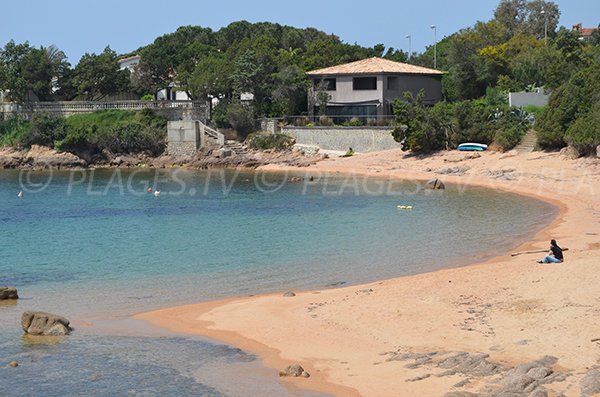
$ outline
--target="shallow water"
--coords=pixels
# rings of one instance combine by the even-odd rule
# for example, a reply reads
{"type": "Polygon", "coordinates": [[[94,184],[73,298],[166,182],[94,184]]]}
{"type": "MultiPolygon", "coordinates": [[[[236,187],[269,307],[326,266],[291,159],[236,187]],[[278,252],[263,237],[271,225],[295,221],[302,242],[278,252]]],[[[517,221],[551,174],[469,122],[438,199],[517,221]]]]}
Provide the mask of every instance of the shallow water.
{"type": "Polygon", "coordinates": [[[314,181],[289,182],[288,174],[241,173],[236,171],[134,170],[100,170],[81,172],[38,172],[0,171],[0,285],[16,285],[22,298],[17,304],[0,305],[0,357],[3,361],[20,360],[25,363],[16,369],[0,369],[0,396],[5,390],[22,391],[21,395],[60,395],[65,389],[89,396],[91,381],[95,395],[257,395],[257,389],[264,395],[309,395],[283,389],[273,372],[263,369],[254,356],[204,340],[150,335],[143,338],[126,336],[127,321],[116,321],[111,331],[93,325],[100,318],[127,319],[132,313],[166,306],[240,295],[364,282],[467,264],[507,250],[528,237],[552,219],[557,210],[548,204],[516,195],[477,188],[450,187],[444,191],[426,191],[417,183],[349,177],[317,175],[314,181]],[[81,327],[69,339],[51,346],[29,344],[22,340],[18,325],[21,312],[30,309],[61,313],[77,324],[93,324],[81,327]],[[160,198],[146,191],[148,186],[160,188],[160,198]],[[412,210],[400,210],[397,205],[412,205],[412,210]],[[21,200],[16,195],[21,189],[25,194],[21,200]],[[49,392],[36,394],[43,387],[49,392]]]}

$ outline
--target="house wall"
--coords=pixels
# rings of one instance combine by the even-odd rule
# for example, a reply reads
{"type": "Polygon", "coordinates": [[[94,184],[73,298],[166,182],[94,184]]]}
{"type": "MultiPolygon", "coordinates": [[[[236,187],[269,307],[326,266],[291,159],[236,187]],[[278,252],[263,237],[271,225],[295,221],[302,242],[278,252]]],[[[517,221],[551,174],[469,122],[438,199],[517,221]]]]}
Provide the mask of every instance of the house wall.
{"type": "Polygon", "coordinates": [[[385,76],[384,83],[384,99],[386,103],[402,97],[404,92],[408,91],[412,92],[415,97],[422,88],[425,94],[424,103],[427,104],[434,104],[442,100],[442,95],[441,78],[433,76],[421,75],[391,75],[385,76]],[[388,77],[396,77],[396,86],[388,86],[388,77]]]}
{"type": "Polygon", "coordinates": [[[510,92],[509,95],[509,106],[514,106],[519,107],[531,105],[540,107],[548,105],[550,95],[542,93],[528,92],[520,92],[514,93],[510,92]]]}
{"type": "Polygon", "coordinates": [[[297,144],[308,145],[314,145],[326,150],[347,151],[351,146],[355,152],[368,152],[400,148],[401,144],[395,141],[392,136],[392,129],[388,127],[297,127],[289,126],[282,128],[281,133],[289,135],[295,138],[297,144]]]}
{"type": "Polygon", "coordinates": [[[350,104],[358,102],[376,101],[381,102],[383,97],[383,88],[384,80],[382,75],[376,76],[361,75],[360,77],[377,77],[377,90],[353,90],[353,76],[336,76],[336,91],[327,91],[331,96],[330,102],[335,103],[337,102],[350,104]]]}

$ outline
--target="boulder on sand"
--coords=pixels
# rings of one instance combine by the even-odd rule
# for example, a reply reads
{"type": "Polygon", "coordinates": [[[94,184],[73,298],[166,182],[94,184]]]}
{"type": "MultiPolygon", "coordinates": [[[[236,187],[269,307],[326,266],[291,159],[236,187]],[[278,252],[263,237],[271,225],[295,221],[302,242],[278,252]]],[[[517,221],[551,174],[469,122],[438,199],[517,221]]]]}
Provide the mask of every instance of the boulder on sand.
{"type": "Polygon", "coordinates": [[[22,314],[21,322],[22,328],[28,335],[58,336],[68,335],[72,329],[69,325],[70,321],[63,317],[53,314],[42,312],[33,312],[27,311],[22,314]]]}
{"type": "Polygon", "coordinates": [[[18,299],[18,296],[17,289],[13,287],[0,287],[0,300],[14,299],[18,299]]]}
{"type": "Polygon", "coordinates": [[[288,366],[284,369],[279,372],[279,376],[282,377],[306,377],[306,378],[310,377],[309,373],[305,371],[301,365],[297,364],[293,364],[288,366]]]}

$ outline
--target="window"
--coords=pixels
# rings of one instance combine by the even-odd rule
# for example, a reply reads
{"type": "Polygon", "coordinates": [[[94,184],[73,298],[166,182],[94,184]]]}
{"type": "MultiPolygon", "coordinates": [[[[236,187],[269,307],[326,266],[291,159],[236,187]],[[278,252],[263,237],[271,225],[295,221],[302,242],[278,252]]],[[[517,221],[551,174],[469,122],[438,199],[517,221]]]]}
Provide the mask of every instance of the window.
{"type": "Polygon", "coordinates": [[[353,90],[376,90],[377,88],[377,78],[375,77],[356,77],[354,78],[353,79],[353,90]]]}
{"type": "Polygon", "coordinates": [[[336,91],[336,78],[324,78],[322,79],[318,78],[313,80],[314,88],[316,89],[323,88],[327,91],[336,91]],[[322,88],[318,86],[322,85],[322,88]]]}

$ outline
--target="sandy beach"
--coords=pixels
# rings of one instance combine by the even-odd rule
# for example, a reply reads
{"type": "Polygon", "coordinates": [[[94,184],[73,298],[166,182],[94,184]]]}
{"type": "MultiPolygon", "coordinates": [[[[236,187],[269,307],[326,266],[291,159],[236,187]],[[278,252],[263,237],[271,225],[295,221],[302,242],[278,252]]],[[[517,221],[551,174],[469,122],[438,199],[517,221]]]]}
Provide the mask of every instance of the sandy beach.
{"type": "Polygon", "coordinates": [[[520,396],[568,396],[591,395],[600,391],[600,374],[593,368],[600,367],[600,228],[600,160],[587,158],[570,160],[557,153],[507,153],[485,152],[478,156],[455,152],[442,153],[423,158],[408,156],[399,149],[322,161],[303,169],[266,166],[263,170],[302,172],[315,178],[332,173],[350,177],[375,176],[381,178],[423,180],[438,178],[447,183],[468,186],[474,185],[509,191],[549,201],[560,208],[560,214],[550,225],[511,252],[548,248],[551,237],[568,250],[565,263],[552,265],[535,263],[545,254],[505,255],[477,264],[361,285],[315,291],[294,291],[296,296],[284,298],[283,293],[245,297],[164,309],[135,316],[152,324],[174,331],[207,336],[236,346],[260,356],[266,366],[281,369],[290,364],[299,363],[311,374],[310,378],[281,378],[291,386],[327,392],[339,396],[474,396],[487,395],[520,396]]]}

